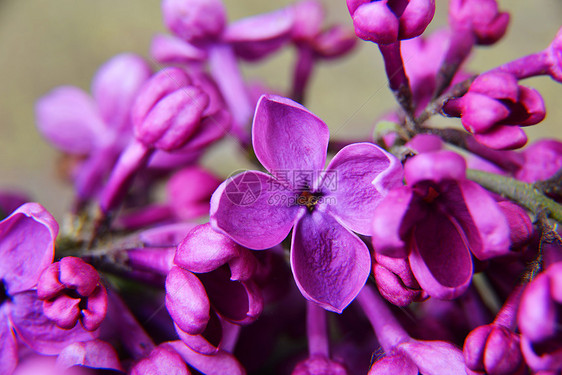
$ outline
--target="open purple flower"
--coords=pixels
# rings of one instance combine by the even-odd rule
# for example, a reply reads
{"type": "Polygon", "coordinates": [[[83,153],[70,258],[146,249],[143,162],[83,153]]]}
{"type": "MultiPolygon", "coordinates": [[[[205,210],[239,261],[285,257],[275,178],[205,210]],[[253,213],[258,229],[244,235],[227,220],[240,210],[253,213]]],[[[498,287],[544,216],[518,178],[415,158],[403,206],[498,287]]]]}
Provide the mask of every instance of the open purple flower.
{"type": "Polygon", "coordinates": [[[509,252],[509,229],[508,222],[494,200],[485,190],[475,183],[465,178],[466,164],[461,156],[450,151],[437,151],[420,154],[409,160],[405,166],[405,177],[408,185],[392,190],[374,212],[372,241],[376,252],[395,258],[408,258],[411,269],[419,285],[431,296],[439,298],[454,298],[463,293],[471,282],[473,270],[472,254],[481,261],[509,252]]]}
{"type": "Polygon", "coordinates": [[[373,211],[387,191],[400,183],[402,176],[401,166],[394,157],[373,144],[360,143],[347,146],[336,155],[324,171],[329,134],[327,126],[316,116],[300,105],[288,99],[276,96],[262,96],[257,106],[252,132],[254,150],[258,159],[271,174],[255,171],[248,171],[230,178],[219,187],[211,199],[211,224],[247,248],[259,250],[272,247],[284,240],[292,229],[291,264],[296,283],[304,296],[329,310],[340,312],[352,301],[364,284],[370,271],[370,255],[366,246],[352,231],[365,235],[371,235],[371,219],[373,211]]]}

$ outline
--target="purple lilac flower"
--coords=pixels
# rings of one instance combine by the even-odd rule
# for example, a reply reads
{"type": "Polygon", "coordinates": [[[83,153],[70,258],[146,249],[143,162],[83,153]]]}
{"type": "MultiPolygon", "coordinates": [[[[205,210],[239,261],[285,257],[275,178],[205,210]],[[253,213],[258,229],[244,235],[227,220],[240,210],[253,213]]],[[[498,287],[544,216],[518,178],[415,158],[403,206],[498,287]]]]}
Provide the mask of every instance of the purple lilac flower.
{"type": "Polygon", "coordinates": [[[131,370],[130,375],[189,375],[190,373],[184,361],[178,353],[167,345],[161,345],[152,350],[152,351],[148,357],[144,358],[135,364],[131,370]]]}
{"type": "Polygon", "coordinates": [[[463,351],[467,368],[471,374],[512,375],[522,374],[526,373],[526,366],[521,353],[519,334],[515,333],[517,309],[523,288],[517,287],[491,324],[481,326],[470,332],[465,341],[463,351]]]}
{"type": "Polygon", "coordinates": [[[432,0],[379,0],[375,1],[361,0],[347,0],[348,9],[352,17],[356,33],[359,38],[381,44],[389,44],[400,40],[413,38],[422,34],[433,18],[435,10],[435,2],[432,0]]]}
{"type": "Polygon", "coordinates": [[[53,144],[65,153],[87,157],[72,172],[77,194],[80,200],[87,200],[92,198],[100,191],[107,176],[132,135],[132,126],[130,118],[131,107],[141,86],[150,76],[151,70],[145,60],[133,54],[122,54],[114,57],[100,67],[92,83],[92,97],[76,87],[66,86],[55,89],[37,102],[36,109],[37,125],[40,132],[53,144]]]}
{"type": "Polygon", "coordinates": [[[291,264],[296,283],[304,296],[329,310],[340,312],[353,300],[365,282],[370,270],[370,256],[367,247],[352,231],[365,235],[371,234],[370,222],[373,210],[389,189],[397,185],[401,179],[401,166],[395,158],[373,144],[365,143],[353,144],[341,150],[323,172],[329,135],[327,126],[304,107],[288,99],[275,96],[262,96],[257,107],[252,131],[255,154],[262,164],[272,175],[256,171],[248,171],[228,179],[217,190],[211,199],[211,222],[213,227],[227,234],[243,246],[257,250],[269,248],[280,243],[292,229],[291,264]]]}
{"type": "Polygon", "coordinates": [[[58,225],[52,216],[38,203],[25,203],[0,223],[0,352],[1,374],[11,374],[17,363],[18,341],[43,354],[56,354],[72,341],[82,341],[95,338],[95,334],[87,332],[80,328],[71,330],[62,330],[43,315],[41,303],[38,299],[34,290],[42,271],[51,264],[54,254],[54,242],[58,232],[58,225]]]}
{"type": "Polygon", "coordinates": [[[108,343],[97,339],[83,342],[74,342],[63,349],[58,355],[55,367],[61,373],[75,366],[80,366],[97,369],[105,369],[118,371],[122,372],[123,370],[115,349],[108,343]]]}
{"type": "Polygon", "coordinates": [[[438,151],[420,154],[407,161],[405,168],[405,179],[408,185],[391,190],[374,212],[372,240],[376,253],[397,258],[408,258],[411,269],[419,285],[431,296],[439,298],[454,298],[462,294],[471,282],[473,270],[472,255],[481,260],[487,259],[505,254],[509,251],[509,228],[507,220],[491,196],[477,184],[465,178],[466,165],[464,159],[459,155],[450,151],[438,151]]]}
{"type": "Polygon", "coordinates": [[[545,180],[554,176],[562,167],[562,142],[554,139],[543,139],[535,142],[521,151],[523,158],[519,169],[514,173],[514,177],[525,182],[532,183],[541,180],[545,180]]]}
{"type": "Polygon", "coordinates": [[[476,78],[465,95],[461,98],[449,100],[442,109],[447,115],[460,118],[465,129],[474,134],[477,141],[493,149],[510,149],[522,147],[527,141],[526,133],[518,126],[527,126],[539,123],[545,116],[545,107],[541,96],[536,90],[518,85],[517,80],[514,76],[506,73],[485,73],[476,78]]]}
{"type": "Polygon", "coordinates": [[[66,329],[73,328],[79,321],[86,330],[93,331],[99,327],[105,317],[107,306],[107,293],[95,268],[78,258],[74,257],[64,257],[60,261],[51,264],[42,272],[37,285],[37,297],[43,301],[43,312],[50,319],[56,322],[59,327],[66,329]]]}
{"type": "Polygon", "coordinates": [[[206,354],[215,354],[221,347],[221,340],[228,335],[228,330],[236,329],[233,325],[247,324],[253,321],[260,315],[263,308],[263,300],[258,287],[252,279],[257,263],[250,251],[237,244],[228,237],[213,230],[208,223],[194,228],[178,246],[173,265],[168,274],[166,281],[166,306],[175,324],[179,336],[191,349],[206,354]],[[223,324],[222,319],[235,324],[223,324]]]}
{"type": "Polygon", "coordinates": [[[437,374],[466,375],[464,360],[461,351],[450,343],[442,341],[428,341],[416,340],[410,337],[398,322],[383,300],[373,289],[370,285],[366,285],[359,294],[357,300],[372,325],[378,340],[384,352],[384,356],[371,365],[368,375],[374,375],[393,374],[416,375],[420,374],[429,375],[437,374]]]}
{"type": "Polygon", "coordinates": [[[562,296],[562,262],[558,262],[551,265],[542,273],[537,276],[525,289],[521,298],[517,319],[519,328],[521,332],[521,348],[526,361],[530,368],[536,371],[560,371],[562,367],[562,330],[560,329],[562,296]]]}

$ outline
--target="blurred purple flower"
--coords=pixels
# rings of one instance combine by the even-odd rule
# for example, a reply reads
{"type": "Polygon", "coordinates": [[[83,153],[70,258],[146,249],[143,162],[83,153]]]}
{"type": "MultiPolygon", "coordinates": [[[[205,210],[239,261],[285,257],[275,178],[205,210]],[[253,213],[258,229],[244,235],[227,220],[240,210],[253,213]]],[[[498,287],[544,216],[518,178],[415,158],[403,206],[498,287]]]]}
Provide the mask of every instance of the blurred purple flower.
{"type": "Polygon", "coordinates": [[[562,315],[562,262],[558,262],[551,265],[531,282],[527,286],[523,292],[517,318],[519,328],[521,332],[521,348],[526,361],[530,368],[536,371],[560,371],[562,367],[562,331],[561,327],[562,315]]]}
{"type": "Polygon", "coordinates": [[[522,147],[527,141],[526,133],[518,126],[527,126],[539,123],[545,116],[545,109],[542,97],[536,90],[518,85],[516,78],[510,74],[498,72],[499,73],[485,73],[476,78],[465,95],[460,98],[449,100],[442,109],[447,115],[460,118],[465,129],[474,134],[477,141],[493,149],[510,149],[522,147]]]}
{"type": "Polygon", "coordinates": [[[151,69],[141,57],[131,54],[121,54],[114,57],[100,67],[92,82],[92,92],[93,98],[78,88],[70,86],[59,87],[43,97],[36,103],[36,114],[38,130],[56,147],[68,154],[87,157],[72,172],[78,198],[84,200],[91,199],[100,191],[107,176],[122,151],[132,136],[132,126],[130,118],[131,107],[141,86],[151,76],[151,69]]]}
{"type": "Polygon", "coordinates": [[[375,210],[372,235],[372,241],[376,252],[391,257],[408,259],[412,272],[420,286],[431,296],[439,298],[454,298],[463,293],[471,282],[473,270],[472,254],[482,260],[505,254],[509,251],[509,227],[506,219],[494,200],[485,190],[475,183],[465,178],[466,165],[464,159],[459,155],[450,151],[437,151],[419,154],[406,162],[405,169],[405,178],[408,185],[391,190],[375,210]]]}
{"type": "Polygon", "coordinates": [[[361,143],[345,147],[333,158],[326,171],[322,171],[326,158],[329,130],[321,120],[302,106],[288,99],[275,96],[263,96],[257,105],[253,129],[253,143],[256,156],[271,175],[256,171],[248,171],[230,178],[217,189],[211,200],[211,224],[244,246],[257,250],[269,248],[281,243],[293,228],[291,263],[295,280],[303,295],[326,309],[341,312],[354,298],[363,286],[370,271],[370,255],[366,245],[351,231],[370,236],[372,212],[389,189],[399,184],[402,176],[401,166],[394,157],[373,144],[361,143]]]}

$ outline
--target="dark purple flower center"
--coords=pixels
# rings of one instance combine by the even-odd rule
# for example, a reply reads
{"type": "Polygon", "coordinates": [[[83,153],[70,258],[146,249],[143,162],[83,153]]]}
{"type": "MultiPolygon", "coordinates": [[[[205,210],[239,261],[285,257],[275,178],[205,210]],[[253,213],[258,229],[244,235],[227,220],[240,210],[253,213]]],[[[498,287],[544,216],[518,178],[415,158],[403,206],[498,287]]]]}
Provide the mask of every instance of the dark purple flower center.
{"type": "Polygon", "coordinates": [[[9,299],[9,295],[7,293],[3,280],[0,279],[0,305],[2,305],[5,301],[9,299]]]}
{"type": "Polygon", "coordinates": [[[297,205],[304,206],[308,208],[309,212],[312,212],[317,203],[321,200],[322,196],[320,193],[311,193],[307,191],[305,191],[301,193],[297,199],[297,205]]]}
{"type": "Polygon", "coordinates": [[[431,203],[441,194],[432,187],[429,187],[427,192],[423,199],[426,203],[431,203]]]}

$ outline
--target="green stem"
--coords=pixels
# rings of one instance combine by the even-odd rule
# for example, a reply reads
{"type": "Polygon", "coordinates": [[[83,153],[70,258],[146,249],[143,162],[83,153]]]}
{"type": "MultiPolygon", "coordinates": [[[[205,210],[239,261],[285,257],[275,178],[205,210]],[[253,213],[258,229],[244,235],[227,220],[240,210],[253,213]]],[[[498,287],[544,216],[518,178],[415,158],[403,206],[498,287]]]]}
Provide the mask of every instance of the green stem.
{"type": "Polygon", "coordinates": [[[479,184],[483,187],[504,197],[516,202],[527,209],[535,215],[537,215],[541,212],[545,212],[550,217],[558,222],[562,223],[562,206],[554,201],[548,198],[531,185],[509,177],[503,176],[481,171],[468,169],[467,172],[467,178],[479,184]]]}

